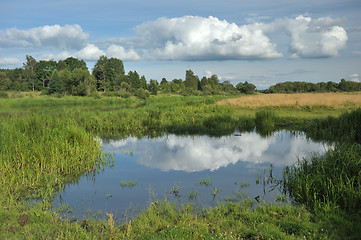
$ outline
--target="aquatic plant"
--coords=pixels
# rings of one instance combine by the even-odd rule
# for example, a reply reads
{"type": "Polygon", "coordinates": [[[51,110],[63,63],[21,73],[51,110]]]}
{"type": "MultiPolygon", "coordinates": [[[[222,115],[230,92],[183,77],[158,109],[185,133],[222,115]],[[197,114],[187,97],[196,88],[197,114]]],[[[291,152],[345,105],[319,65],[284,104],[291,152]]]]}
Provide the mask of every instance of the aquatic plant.
{"type": "Polygon", "coordinates": [[[260,135],[264,136],[268,136],[273,130],[274,132],[275,125],[277,118],[276,114],[274,111],[268,110],[262,110],[255,113],[255,124],[257,132],[261,134],[260,135]]]}
{"type": "Polygon", "coordinates": [[[193,190],[194,191],[189,192],[188,197],[189,201],[190,200],[198,199],[199,197],[199,195],[197,191],[193,190]]]}
{"type": "Polygon", "coordinates": [[[315,155],[307,159],[300,160],[296,166],[290,167],[287,171],[287,180],[286,189],[295,201],[306,204],[310,209],[315,210],[318,208],[325,208],[330,209],[339,207],[349,212],[356,212],[361,210],[361,146],[357,144],[340,143],[335,145],[334,149],[330,149],[323,155],[315,155]]]}
{"type": "Polygon", "coordinates": [[[131,188],[136,186],[136,181],[134,180],[126,181],[128,180],[121,180],[120,184],[122,188],[128,187],[131,188]]]}
{"type": "Polygon", "coordinates": [[[209,178],[201,179],[199,181],[199,185],[210,186],[212,185],[212,180],[208,177],[209,178]]]}

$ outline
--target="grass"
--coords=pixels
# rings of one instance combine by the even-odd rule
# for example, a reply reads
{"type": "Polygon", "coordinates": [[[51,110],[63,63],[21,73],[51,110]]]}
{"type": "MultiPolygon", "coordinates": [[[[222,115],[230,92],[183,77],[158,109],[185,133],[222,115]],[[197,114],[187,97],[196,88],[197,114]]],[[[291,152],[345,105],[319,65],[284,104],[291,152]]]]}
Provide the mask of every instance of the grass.
{"type": "Polygon", "coordinates": [[[356,92],[354,93],[306,93],[284,94],[263,94],[224,99],[218,102],[217,105],[223,105],[240,107],[245,108],[279,107],[306,108],[312,109],[313,108],[357,108],[361,107],[361,92],[356,92]]]}
{"type": "Polygon", "coordinates": [[[125,180],[121,180],[120,184],[122,188],[123,188],[127,187],[132,188],[136,186],[136,181],[132,180],[129,181],[125,180]]]}
{"type": "MultiPolygon", "coordinates": [[[[360,233],[356,226],[361,223],[359,214],[360,198],[359,188],[360,182],[360,148],[358,144],[360,137],[360,110],[351,111],[358,103],[347,98],[358,99],[361,94],[329,94],[332,99],[341,98],[340,103],[320,104],[329,95],[315,94],[302,94],[305,99],[312,98],[314,104],[299,101],[284,105],[277,94],[242,97],[253,103],[240,105],[226,103],[223,96],[191,97],[161,95],[142,100],[136,98],[102,97],[64,97],[60,98],[32,95],[13,98],[12,93],[6,98],[0,98],[0,238],[5,239],[35,238],[40,239],[159,239],[172,237],[178,239],[230,239],[234,238],[263,239],[301,239],[305,238],[328,239],[340,239],[346,236],[353,240],[360,233]],[[285,127],[295,130],[304,130],[308,135],[324,139],[340,139],[348,145],[338,145],[324,156],[302,161],[287,173],[288,189],[299,206],[255,205],[254,199],[236,203],[219,204],[214,208],[197,209],[191,205],[177,206],[167,200],[154,202],[139,216],[120,226],[115,226],[113,216],[108,212],[108,221],[85,220],[74,224],[60,218],[57,213],[49,210],[49,204],[55,192],[66,184],[76,180],[83,174],[95,175],[107,164],[112,164],[112,158],[102,152],[98,136],[116,137],[139,136],[157,136],[165,133],[222,135],[231,134],[235,131],[253,131],[255,124],[276,128],[285,127]],[[30,206],[23,201],[35,196],[42,200],[39,204],[30,206]],[[264,97],[266,102],[273,102],[274,107],[261,102],[264,97]]],[[[137,182],[122,180],[121,186],[134,187],[137,182]]],[[[200,179],[199,185],[212,186],[210,179],[200,179]]],[[[197,192],[190,192],[189,197],[197,198],[197,192]]],[[[295,99],[298,94],[282,95],[295,99]]],[[[215,197],[219,189],[212,188],[215,197]]],[[[179,194],[177,186],[172,191],[179,194]]]]}

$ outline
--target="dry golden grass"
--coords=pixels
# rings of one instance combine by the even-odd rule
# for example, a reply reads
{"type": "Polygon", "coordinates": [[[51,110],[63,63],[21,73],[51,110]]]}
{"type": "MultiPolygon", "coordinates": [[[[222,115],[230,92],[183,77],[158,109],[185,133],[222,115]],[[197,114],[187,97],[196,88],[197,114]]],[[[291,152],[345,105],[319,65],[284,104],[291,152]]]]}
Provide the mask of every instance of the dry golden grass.
{"type": "Polygon", "coordinates": [[[345,108],[354,108],[361,107],[361,91],[356,93],[307,93],[285,94],[263,94],[247,96],[244,96],[236,98],[225,99],[220,101],[215,104],[219,105],[224,105],[242,107],[246,108],[269,107],[315,107],[317,106],[322,107],[345,108]]]}

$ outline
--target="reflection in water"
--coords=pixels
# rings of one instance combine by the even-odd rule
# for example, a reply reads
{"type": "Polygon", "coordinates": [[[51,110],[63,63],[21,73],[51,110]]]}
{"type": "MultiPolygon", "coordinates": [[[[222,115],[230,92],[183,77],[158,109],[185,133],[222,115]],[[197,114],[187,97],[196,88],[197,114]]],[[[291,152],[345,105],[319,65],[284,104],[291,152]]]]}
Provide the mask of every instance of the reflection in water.
{"type": "Polygon", "coordinates": [[[251,133],[244,133],[240,136],[226,136],[218,138],[213,138],[205,136],[183,136],[169,135],[154,139],[142,138],[144,139],[130,138],[124,140],[110,141],[104,144],[104,151],[116,153],[123,153],[131,150],[136,157],[137,163],[153,168],[157,168],[163,171],[176,170],[190,172],[195,172],[207,170],[213,171],[222,167],[226,167],[230,164],[234,164],[239,161],[248,163],[249,167],[263,163],[269,163],[275,166],[280,166],[291,165],[297,161],[297,156],[302,157],[311,152],[319,152],[323,148],[321,144],[308,141],[304,135],[298,134],[296,137],[286,132],[279,132],[270,137],[264,138],[253,132],[251,133]]]}
{"type": "Polygon", "coordinates": [[[94,213],[101,209],[103,218],[106,212],[112,212],[119,220],[125,216],[134,215],[149,205],[149,201],[166,198],[177,201],[186,202],[190,199],[186,196],[191,192],[197,192],[197,199],[192,200],[201,205],[213,205],[226,199],[235,199],[234,196],[240,196],[245,192],[250,198],[260,197],[268,201],[274,200],[276,193],[272,192],[264,195],[264,187],[256,184],[256,177],[260,175],[273,164],[273,176],[281,180],[284,166],[294,164],[298,157],[302,158],[311,152],[318,152],[323,151],[327,148],[323,144],[310,141],[302,134],[292,134],[286,131],[282,131],[264,138],[255,133],[242,133],[240,137],[235,135],[216,138],[205,136],[181,136],[169,135],[158,138],[129,138],[125,140],[103,140],[102,144],[105,152],[110,152],[114,154],[114,166],[105,168],[103,173],[90,179],[85,176],[81,177],[77,184],[67,186],[54,201],[55,208],[61,203],[68,204],[72,210],[72,215],[78,218],[88,217],[88,208],[94,213]],[[137,184],[131,188],[121,186],[124,181],[133,181],[137,184]],[[209,187],[200,184],[200,179],[209,179],[213,184],[209,187]],[[216,200],[212,195],[214,189],[219,189],[216,200]],[[178,196],[171,193],[176,187],[178,196]],[[133,213],[129,214],[127,210],[132,209],[133,213]]]}

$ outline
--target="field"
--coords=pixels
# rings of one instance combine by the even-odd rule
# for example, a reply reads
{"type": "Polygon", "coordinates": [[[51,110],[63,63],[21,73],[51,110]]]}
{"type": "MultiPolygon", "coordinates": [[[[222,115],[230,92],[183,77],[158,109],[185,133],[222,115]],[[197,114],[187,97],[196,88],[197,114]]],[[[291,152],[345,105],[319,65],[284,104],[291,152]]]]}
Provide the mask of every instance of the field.
{"type": "Polygon", "coordinates": [[[361,167],[360,158],[361,110],[355,110],[361,106],[361,94],[279,94],[244,96],[235,98],[223,96],[179,96],[168,95],[152,96],[148,99],[108,97],[53,97],[14,93],[9,99],[0,99],[0,238],[9,239],[54,239],[164,239],[172,237],[178,239],[198,238],[235,239],[239,238],[254,239],[297,239],[310,238],[322,239],[357,238],[359,231],[356,226],[360,223],[360,191],[361,167]],[[263,135],[279,129],[301,130],[311,137],[327,140],[338,140],[341,144],[325,156],[316,157],[285,172],[285,186],[299,205],[255,205],[254,200],[232,204],[222,204],[212,209],[195,209],[190,205],[178,207],[170,202],[153,201],[144,213],[120,226],[116,226],[110,212],[107,220],[85,220],[74,223],[61,219],[56,211],[50,209],[49,203],[54,194],[66,184],[75,181],[83,174],[94,174],[107,164],[112,164],[112,157],[102,152],[98,137],[103,136],[111,137],[146,136],[154,137],[165,133],[186,134],[207,134],[215,136],[231,134],[235,131],[253,131],[255,127],[263,135]],[[34,197],[40,199],[40,203],[30,206],[26,201],[34,197]]]}
{"type": "Polygon", "coordinates": [[[296,93],[294,94],[262,94],[258,95],[244,96],[236,98],[228,98],[217,102],[217,105],[222,105],[246,108],[273,107],[280,107],[303,108],[315,108],[319,107],[328,108],[356,108],[361,107],[361,93],[296,93]]]}

